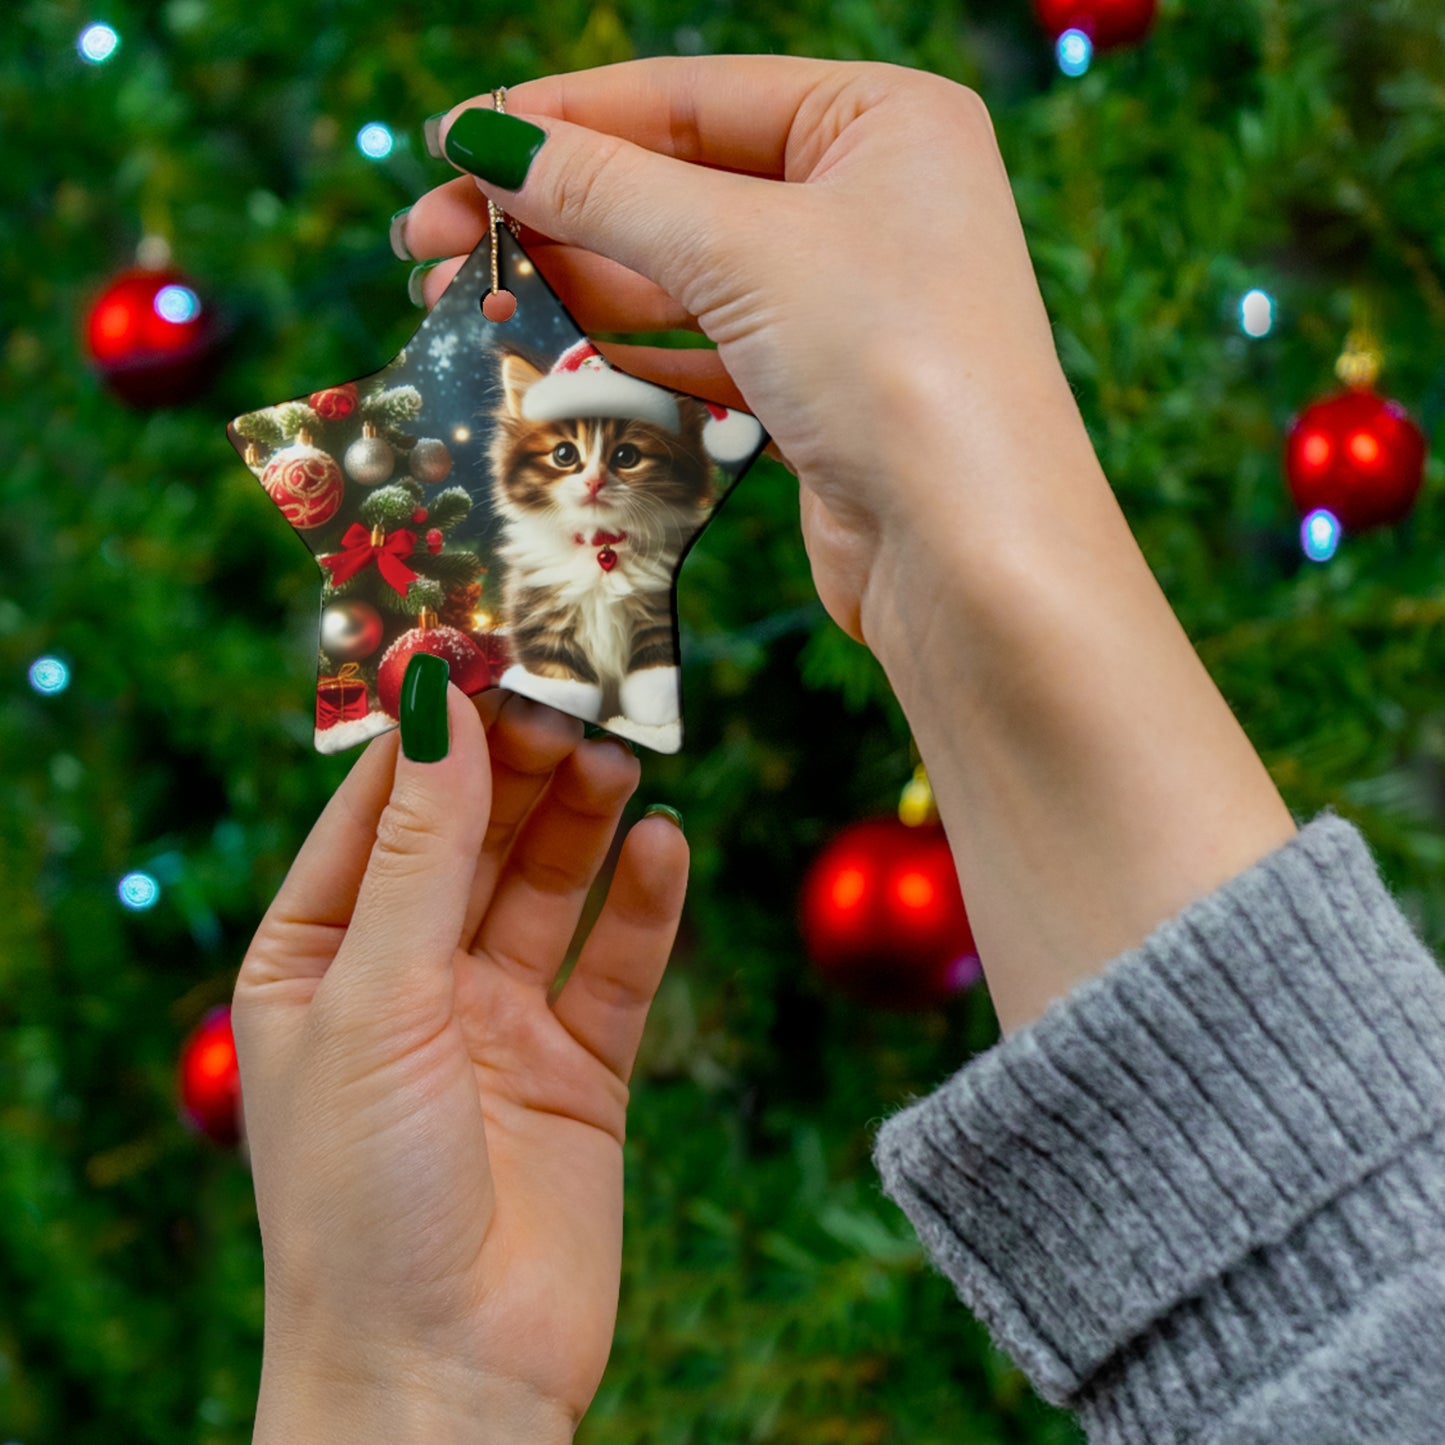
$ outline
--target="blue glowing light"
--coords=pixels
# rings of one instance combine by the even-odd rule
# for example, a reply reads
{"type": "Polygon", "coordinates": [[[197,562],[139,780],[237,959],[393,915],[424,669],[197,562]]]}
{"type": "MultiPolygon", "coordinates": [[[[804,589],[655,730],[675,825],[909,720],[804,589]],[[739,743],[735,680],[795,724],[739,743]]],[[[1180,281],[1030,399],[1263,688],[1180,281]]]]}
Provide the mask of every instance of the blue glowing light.
{"type": "Polygon", "coordinates": [[[376,160],[384,159],[392,152],[394,145],[394,137],[392,131],[384,124],[377,122],[371,122],[361,128],[356,137],[356,142],[361,152],[369,158],[376,160]]]}
{"type": "Polygon", "coordinates": [[[100,65],[112,57],[119,45],[119,36],[111,26],[103,23],[96,23],[88,26],[82,31],[77,41],[77,48],[81,57],[90,64],[100,65]]]}
{"type": "Polygon", "coordinates": [[[1259,338],[1269,334],[1274,325],[1275,305],[1273,298],[1263,290],[1253,289],[1242,298],[1239,309],[1241,329],[1249,336],[1259,338]]]}
{"type": "Polygon", "coordinates": [[[1060,70],[1066,75],[1072,77],[1081,76],[1087,72],[1091,64],[1094,48],[1090,37],[1082,30],[1073,28],[1061,33],[1056,44],[1056,56],[1060,70]]]}
{"type": "Polygon", "coordinates": [[[1325,562],[1334,556],[1338,548],[1342,532],[1341,525],[1336,517],[1326,509],[1321,508],[1313,511],[1306,516],[1301,526],[1301,545],[1306,557],[1315,562],[1325,562]]]}
{"type": "Polygon", "coordinates": [[[196,318],[202,309],[200,299],[190,287],[177,284],[168,284],[158,291],[153,302],[154,310],[163,320],[175,324],[183,324],[196,318]]]}
{"type": "Polygon", "coordinates": [[[54,695],[62,692],[68,687],[70,680],[70,669],[61,659],[50,656],[44,656],[32,663],[28,673],[29,683],[36,692],[45,695],[54,695]]]}
{"type": "Polygon", "coordinates": [[[145,872],[134,871],[121,878],[117,891],[121,903],[127,908],[133,911],[142,911],[150,908],[159,900],[161,889],[156,879],[145,872]]]}

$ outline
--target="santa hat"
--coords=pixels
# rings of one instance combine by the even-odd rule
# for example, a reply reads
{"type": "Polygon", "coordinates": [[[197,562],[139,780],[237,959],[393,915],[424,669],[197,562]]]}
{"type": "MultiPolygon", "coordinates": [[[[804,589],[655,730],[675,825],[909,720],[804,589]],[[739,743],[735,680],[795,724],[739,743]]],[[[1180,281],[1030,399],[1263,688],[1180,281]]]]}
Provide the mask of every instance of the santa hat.
{"type": "MultiPolygon", "coordinates": [[[[534,422],[596,417],[645,420],[674,433],[680,431],[677,403],[671,392],[612,368],[585,337],[563,352],[549,373],[527,390],[522,401],[522,416],[534,422]]],[[[703,428],[703,443],[712,459],[723,466],[742,461],[755,450],[762,436],[761,427],[751,415],[706,402],[709,418],[703,428]]]]}

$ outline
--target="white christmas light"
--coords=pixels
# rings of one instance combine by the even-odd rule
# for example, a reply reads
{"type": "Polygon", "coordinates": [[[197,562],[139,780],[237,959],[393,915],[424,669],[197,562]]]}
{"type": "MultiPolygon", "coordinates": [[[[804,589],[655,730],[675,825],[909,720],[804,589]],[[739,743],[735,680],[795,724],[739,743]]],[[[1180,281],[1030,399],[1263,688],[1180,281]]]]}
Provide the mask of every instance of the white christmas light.
{"type": "Polygon", "coordinates": [[[158,291],[153,301],[154,310],[163,320],[175,324],[182,324],[190,321],[200,314],[201,304],[199,297],[191,288],[177,284],[168,284],[158,291]]]}
{"type": "Polygon", "coordinates": [[[1242,299],[1240,305],[1240,324],[1243,331],[1251,337],[1258,338],[1268,335],[1273,328],[1275,305],[1273,298],[1264,290],[1252,289],[1242,299]]]}
{"type": "Polygon", "coordinates": [[[1316,562],[1326,562],[1335,555],[1340,541],[1342,529],[1338,519],[1326,509],[1320,508],[1308,513],[1301,526],[1301,540],[1302,550],[1309,559],[1316,562]]]}
{"type": "Polygon", "coordinates": [[[392,131],[385,125],[379,122],[371,122],[361,128],[357,135],[356,142],[362,153],[371,159],[378,160],[384,159],[392,152],[394,145],[394,137],[392,131]]]}
{"type": "Polygon", "coordinates": [[[1056,45],[1056,56],[1061,72],[1070,77],[1080,77],[1087,72],[1091,64],[1093,53],[1093,43],[1085,32],[1076,28],[1072,28],[1059,35],[1056,45]]]}
{"type": "Polygon", "coordinates": [[[151,908],[159,899],[161,890],[158,881],[148,873],[133,871],[122,878],[118,886],[117,891],[120,902],[127,908],[133,911],[141,911],[151,908]]]}
{"type": "Polygon", "coordinates": [[[77,42],[77,49],[82,58],[90,64],[100,65],[112,57],[119,45],[119,36],[111,26],[103,23],[96,23],[88,26],[81,32],[77,42]]]}
{"type": "Polygon", "coordinates": [[[62,692],[68,687],[70,680],[70,671],[67,665],[57,657],[45,656],[34,661],[29,669],[28,677],[31,687],[37,692],[43,695],[54,695],[62,692]]]}
{"type": "Polygon", "coordinates": [[[471,436],[471,431],[466,425],[459,425],[454,428],[453,435],[454,440],[460,443],[470,440],[471,436]]]}

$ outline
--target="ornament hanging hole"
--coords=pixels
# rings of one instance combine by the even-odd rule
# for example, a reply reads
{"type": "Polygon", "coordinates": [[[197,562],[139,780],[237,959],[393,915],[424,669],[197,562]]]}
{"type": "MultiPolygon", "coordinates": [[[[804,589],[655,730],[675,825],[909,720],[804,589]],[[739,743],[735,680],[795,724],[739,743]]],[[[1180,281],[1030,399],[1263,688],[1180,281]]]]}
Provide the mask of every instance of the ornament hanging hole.
{"type": "Polygon", "coordinates": [[[516,296],[506,289],[490,290],[481,300],[481,310],[485,319],[494,323],[500,324],[511,320],[515,313],[517,305],[516,296]]]}

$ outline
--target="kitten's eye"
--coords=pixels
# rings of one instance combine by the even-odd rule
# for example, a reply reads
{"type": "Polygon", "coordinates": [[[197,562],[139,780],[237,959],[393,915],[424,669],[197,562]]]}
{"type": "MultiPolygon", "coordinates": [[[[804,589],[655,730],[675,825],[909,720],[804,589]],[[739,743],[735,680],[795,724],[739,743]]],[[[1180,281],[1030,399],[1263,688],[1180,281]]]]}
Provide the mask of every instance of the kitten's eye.
{"type": "Polygon", "coordinates": [[[578,452],[576,446],[569,442],[562,442],[555,447],[552,452],[552,459],[558,466],[569,467],[575,464],[578,459],[578,452]]]}
{"type": "Polygon", "coordinates": [[[641,459],[641,453],[635,445],[628,443],[623,443],[616,447],[611,457],[611,466],[618,468],[629,468],[636,465],[641,459]]]}

